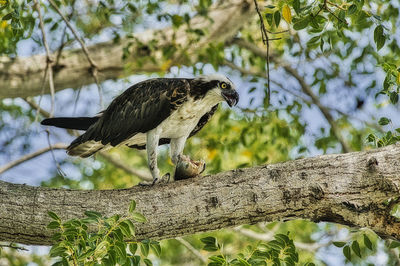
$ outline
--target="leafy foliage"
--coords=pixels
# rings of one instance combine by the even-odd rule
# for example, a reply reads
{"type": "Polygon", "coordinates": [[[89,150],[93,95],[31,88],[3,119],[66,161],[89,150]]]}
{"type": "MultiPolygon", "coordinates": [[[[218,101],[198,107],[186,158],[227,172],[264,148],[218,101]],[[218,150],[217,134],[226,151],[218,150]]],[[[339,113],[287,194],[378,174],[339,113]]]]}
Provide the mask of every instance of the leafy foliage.
{"type": "MultiPolygon", "coordinates": [[[[400,140],[397,114],[400,80],[399,42],[397,36],[399,21],[399,7],[396,1],[370,1],[366,0],[334,1],[275,1],[273,5],[263,6],[259,3],[268,30],[275,33],[271,42],[271,102],[266,101],[266,59],[234,41],[201,43],[203,49],[194,56],[178,45],[160,46],[164,30],[158,31],[148,43],[136,38],[134,33],[171,26],[176,33],[183,29],[188,37],[188,45],[196,45],[207,32],[207,28],[192,28],[189,23],[194,16],[207,17],[213,1],[201,0],[194,3],[185,0],[173,1],[80,1],[54,1],[69,18],[88,45],[107,39],[117,44],[122,42],[127,73],[136,65],[143,65],[157,59],[149,55],[154,51],[162,55],[156,75],[170,75],[171,67],[175,75],[189,74],[194,75],[216,71],[229,72],[229,76],[242,80],[240,109],[233,111],[221,108],[211,122],[186,145],[185,152],[196,158],[204,158],[207,162],[207,173],[215,173],[223,170],[276,162],[322,153],[341,152],[342,147],[337,135],[332,128],[336,127],[347,144],[354,150],[390,145],[400,140]],[[307,94],[298,79],[285,69],[285,65],[291,66],[310,88],[315,97],[307,94]],[[329,123],[314,98],[333,116],[329,123]],[[183,66],[177,59],[190,58],[188,66],[183,66]],[[137,53],[150,54],[136,61],[137,53]],[[230,69],[227,60],[238,67],[230,69]]],[[[87,211],[86,218],[61,222],[55,213],[49,226],[59,233],[59,243],[52,249],[52,253],[68,254],[68,247],[81,255],[91,251],[100,259],[112,263],[118,260],[114,255],[120,255],[132,264],[140,253],[141,263],[151,264],[147,255],[151,249],[167,265],[177,265],[197,260],[176,240],[163,240],[163,254],[150,242],[128,242],[120,240],[133,233],[127,221],[134,218],[142,223],[146,219],[138,213],[125,217],[114,216],[109,218],[87,211]],[[112,228],[105,225],[116,225],[115,230],[99,242],[93,242],[92,234],[102,237],[112,228]],[[100,223],[104,231],[95,232],[89,230],[100,223]],[[98,250],[95,245],[105,242],[98,250]]],[[[317,254],[334,251],[341,259],[361,264],[372,263],[378,252],[386,254],[388,265],[395,261],[391,248],[398,249],[398,241],[385,246],[377,236],[370,234],[349,232],[339,226],[330,224],[315,224],[303,221],[270,224],[261,229],[257,226],[246,227],[261,235],[271,231],[274,225],[282,236],[289,232],[295,242],[310,244],[326,243],[326,239],[332,240],[332,232],[340,232],[348,236],[346,241],[335,242],[327,248],[321,245],[315,250],[295,249],[300,264],[330,263],[317,254]]],[[[43,48],[32,1],[16,1],[0,0],[0,53],[12,58],[32,48],[32,53],[40,52],[43,48]],[[30,47],[24,47],[28,38],[30,47]]],[[[131,186],[140,181],[100,158],[85,161],[61,157],[61,165],[77,174],[64,177],[54,171],[41,184],[48,186],[87,189],[123,188],[131,186]]],[[[37,133],[26,134],[35,119],[35,112],[19,101],[3,101],[0,106],[0,146],[3,156],[31,151],[32,143],[37,142],[37,133]]],[[[274,250],[267,242],[260,245],[230,230],[216,232],[208,239],[201,235],[186,237],[198,251],[204,246],[209,251],[222,253],[210,257],[210,263],[251,263],[252,249],[264,255],[274,250]]],[[[55,53],[68,49],[76,48],[74,39],[59,16],[43,1],[39,1],[43,10],[44,20],[51,50],[55,53]]],[[[247,25],[243,25],[236,38],[262,49],[258,22],[255,18],[247,25]]],[[[112,152],[135,169],[146,169],[145,155],[141,152],[125,149],[112,152]]],[[[98,111],[93,100],[93,89],[84,89],[78,102],[86,113],[91,115],[98,111]]],[[[72,114],[75,95],[57,97],[58,114],[72,114]]],[[[166,150],[161,148],[160,166],[163,172],[174,171],[166,150]]],[[[108,81],[102,85],[115,96],[118,82],[108,81]]],[[[4,250],[0,256],[25,261],[16,252],[4,250]]],[[[57,132],[54,137],[64,141],[63,135],[57,132]]],[[[285,247],[290,249],[291,245],[283,240],[285,247]]],[[[47,265],[35,258],[38,264],[47,265]]]]}
{"type": "Polygon", "coordinates": [[[237,254],[236,258],[232,259],[227,258],[227,256],[222,253],[222,247],[215,238],[210,236],[200,239],[205,244],[203,250],[214,252],[218,252],[220,254],[209,256],[209,266],[227,265],[295,265],[299,260],[298,254],[292,240],[286,234],[276,234],[273,241],[265,242],[259,242],[253,246],[247,246],[244,252],[241,252],[237,254]]]}
{"type": "Polygon", "coordinates": [[[61,260],[52,265],[91,265],[96,265],[100,263],[104,265],[141,265],[141,261],[147,265],[152,265],[152,261],[147,258],[151,249],[157,257],[161,255],[161,247],[158,241],[147,240],[139,241],[135,240],[135,226],[132,221],[143,223],[147,221],[141,213],[135,211],[136,205],[135,201],[131,201],[129,208],[129,215],[125,216],[121,216],[117,214],[108,218],[95,211],[85,211],[86,217],[81,219],[73,219],[63,222],[56,213],[49,211],[48,214],[52,220],[47,226],[50,229],[56,230],[52,237],[55,243],[50,250],[50,257],[61,257],[61,260]]]}

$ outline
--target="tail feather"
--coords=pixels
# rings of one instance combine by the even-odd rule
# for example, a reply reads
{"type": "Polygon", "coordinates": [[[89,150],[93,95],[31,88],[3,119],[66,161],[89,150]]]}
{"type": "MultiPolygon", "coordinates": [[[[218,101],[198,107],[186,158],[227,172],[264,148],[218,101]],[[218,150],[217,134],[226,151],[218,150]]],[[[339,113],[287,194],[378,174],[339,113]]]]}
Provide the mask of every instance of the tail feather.
{"type": "Polygon", "coordinates": [[[86,158],[103,149],[108,145],[103,145],[101,142],[92,140],[88,141],[82,142],[80,137],[79,137],[73,141],[67,149],[67,154],[71,156],[78,156],[84,158],[86,158]]]}
{"type": "Polygon", "coordinates": [[[59,117],[57,118],[51,118],[45,119],[40,123],[43,125],[53,126],[62,128],[71,129],[82,130],[86,130],[93,124],[98,121],[99,117],[59,117]]]}

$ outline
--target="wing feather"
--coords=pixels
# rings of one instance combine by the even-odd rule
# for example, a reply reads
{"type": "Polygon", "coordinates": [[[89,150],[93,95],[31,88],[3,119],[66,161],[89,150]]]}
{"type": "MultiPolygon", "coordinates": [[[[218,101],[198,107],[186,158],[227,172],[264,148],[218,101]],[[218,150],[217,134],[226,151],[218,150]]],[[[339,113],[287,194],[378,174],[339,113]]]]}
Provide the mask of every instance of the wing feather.
{"type": "Polygon", "coordinates": [[[92,125],[80,139],[80,143],[92,140],[99,141],[104,145],[109,144],[115,146],[138,133],[144,133],[156,127],[174,111],[186,101],[190,91],[189,82],[185,79],[175,79],[159,78],[144,81],[136,84],[129,88],[122,94],[115,98],[96,123],[92,125]]]}

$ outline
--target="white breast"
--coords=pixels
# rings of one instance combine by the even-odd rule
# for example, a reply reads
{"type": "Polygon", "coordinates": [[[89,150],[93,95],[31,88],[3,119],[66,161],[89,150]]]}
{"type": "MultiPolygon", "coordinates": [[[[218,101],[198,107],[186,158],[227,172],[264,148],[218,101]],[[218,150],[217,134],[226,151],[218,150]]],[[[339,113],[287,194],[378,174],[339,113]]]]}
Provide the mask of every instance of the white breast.
{"type": "MultiPolygon", "coordinates": [[[[175,111],[157,127],[160,133],[160,138],[177,138],[189,135],[198,123],[201,117],[205,114],[210,111],[212,107],[219,103],[223,101],[223,99],[217,89],[208,92],[206,96],[203,99],[195,101],[195,100],[191,98],[175,111]]],[[[142,145],[146,143],[146,134],[139,133],[123,144],[130,145],[142,145]]]]}
{"type": "Polygon", "coordinates": [[[184,136],[188,136],[198,123],[201,117],[205,114],[210,111],[212,107],[221,102],[224,99],[218,94],[209,92],[205,98],[196,101],[191,98],[178,109],[172,113],[170,117],[169,117],[158,126],[161,127],[161,138],[178,138],[184,136]]]}

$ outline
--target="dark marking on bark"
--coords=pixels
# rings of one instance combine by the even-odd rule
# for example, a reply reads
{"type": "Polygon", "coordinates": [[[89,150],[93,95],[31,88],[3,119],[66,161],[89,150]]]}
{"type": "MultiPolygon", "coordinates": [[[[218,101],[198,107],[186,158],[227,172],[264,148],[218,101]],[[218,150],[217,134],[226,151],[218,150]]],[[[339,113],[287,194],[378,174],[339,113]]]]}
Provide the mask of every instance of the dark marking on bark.
{"type": "Polygon", "coordinates": [[[291,190],[285,190],[283,191],[282,200],[285,204],[290,204],[288,203],[294,202],[296,203],[301,197],[301,189],[299,188],[295,188],[291,190]]]}
{"type": "Polygon", "coordinates": [[[206,208],[208,211],[208,205],[209,205],[214,208],[218,206],[219,204],[218,198],[214,196],[210,197],[210,198],[205,200],[206,204],[207,203],[206,208]]]}
{"type": "Polygon", "coordinates": [[[269,175],[270,179],[274,180],[272,181],[276,181],[281,177],[281,173],[280,170],[276,169],[272,169],[269,171],[269,175]]]}
{"type": "Polygon", "coordinates": [[[252,193],[252,199],[254,203],[257,203],[258,199],[258,197],[256,193],[252,193]]]}
{"type": "Polygon", "coordinates": [[[377,171],[376,167],[378,164],[378,162],[376,158],[375,157],[371,157],[367,162],[367,166],[368,172],[372,173],[377,171]]]}
{"type": "Polygon", "coordinates": [[[315,185],[310,188],[311,195],[314,199],[319,200],[321,200],[324,196],[325,193],[324,192],[320,185],[315,185]]]}
{"type": "Polygon", "coordinates": [[[305,180],[307,177],[307,173],[305,172],[300,172],[299,177],[300,179],[305,180]]]}
{"type": "Polygon", "coordinates": [[[348,209],[355,212],[360,213],[368,212],[370,209],[370,207],[368,206],[363,206],[356,203],[354,203],[346,201],[347,202],[342,202],[342,206],[343,205],[348,209]]]}

